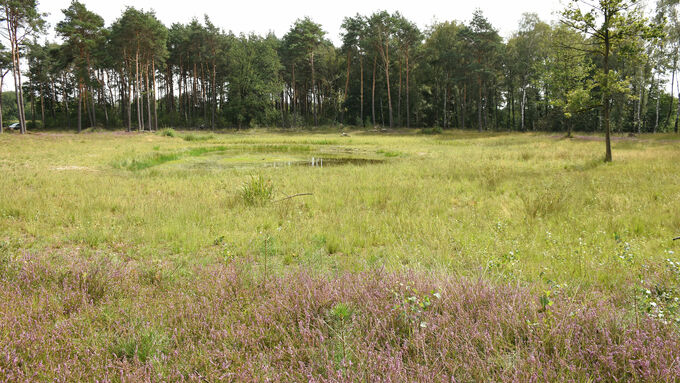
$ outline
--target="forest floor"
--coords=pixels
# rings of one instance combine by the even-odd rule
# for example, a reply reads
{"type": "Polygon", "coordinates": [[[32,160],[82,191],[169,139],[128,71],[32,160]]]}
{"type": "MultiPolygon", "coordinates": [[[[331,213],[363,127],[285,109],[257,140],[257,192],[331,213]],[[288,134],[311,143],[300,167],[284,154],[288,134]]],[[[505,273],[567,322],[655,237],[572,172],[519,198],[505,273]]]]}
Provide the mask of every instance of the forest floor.
{"type": "Polygon", "coordinates": [[[680,241],[672,241],[680,232],[680,139],[672,134],[613,141],[614,163],[603,163],[604,143],[588,139],[557,139],[551,134],[448,132],[442,135],[388,134],[361,131],[325,133],[254,130],[236,133],[163,132],[122,135],[116,133],[0,135],[0,381],[264,381],[435,381],[676,380],[680,371],[680,241]]]}

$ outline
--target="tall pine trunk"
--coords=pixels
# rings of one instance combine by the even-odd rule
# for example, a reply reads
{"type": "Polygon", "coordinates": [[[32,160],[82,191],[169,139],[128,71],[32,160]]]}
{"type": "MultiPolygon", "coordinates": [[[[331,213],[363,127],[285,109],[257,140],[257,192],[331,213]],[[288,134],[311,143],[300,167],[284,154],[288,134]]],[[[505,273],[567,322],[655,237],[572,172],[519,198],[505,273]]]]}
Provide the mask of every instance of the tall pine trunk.
{"type": "Polygon", "coordinates": [[[387,86],[388,100],[389,122],[390,128],[393,128],[393,112],[391,96],[390,82],[389,73],[389,45],[387,45],[385,49],[385,70],[387,86]]]}
{"type": "Polygon", "coordinates": [[[144,129],[142,116],[143,114],[143,105],[141,97],[142,97],[141,92],[141,80],[139,60],[139,48],[136,53],[135,65],[136,69],[135,78],[135,90],[137,101],[137,113],[138,131],[143,131],[144,129]]]}
{"type": "Polygon", "coordinates": [[[316,90],[315,73],[314,58],[314,54],[312,51],[311,58],[311,72],[312,76],[311,80],[312,82],[311,86],[312,94],[312,103],[314,122],[314,126],[317,127],[318,125],[317,107],[316,90]]]}
{"type": "Polygon", "coordinates": [[[409,76],[410,69],[409,66],[409,55],[407,51],[406,56],[406,115],[407,119],[406,120],[406,124],[407,128],[410,128],[410,97],[409,76]]]}
{"type": "Polygon", "coordinates": [[[347,105],[349,84],[350,72],[351,50],[348,49],[347,55],[346,76],[345,86],[344,97],[341,113],[341,123],[345,123],[344,119],[345,115],[345,110],[347,105]]]}
{"type": "Polygon", "coordinates": [[[154,130],[158,131],[158,118],[157,105],[157,101],[156,90],[157,92],[156,83],[155,61],[156,60],[152,59],[152,85],[153,83],[152,92],[153,105],[154,117],[154,130]]]}
{"type": "Polygon", "coordinates": [[[297,107],[296,103],[297,97],[296,87],[295,64],[294,62],[292,65],[292,79],[291,90],[292,94],[291,107],[291,115],[292,113],[291,126],[294,128],[296,125],[296,121],[297,107]]]}
{"type": "Polygon", "coordinates": [[[127,118],[128,132],[132,132],[132,110],[134,97],[133,92],[133,84],[130,78],[128,78],[127,85],[126,84],[127,92],[127,96],[128,94],[126,105],[127,103],[127,118]]]}
{"type": "Polygon", "coordinates": [[[152,119],[151,104],[151,98],[152,96],[149,84],[149,65],[148,62],[145,66],[145,90],[147,101],[147,112],[148,120],[147,118],[148,123],[149,131],[153,130],[154,124],[152,119]]]}
{"type": "Polygon", "coordinates": [[[3,106],[2,101],[2,92],[4,80],[4,76],[7,72],[6,71],[4,75],[3,73],[0,78],[0,134],[2,134],[4,130],[3,126],[2,106],[3,106]]]}
{"type": "Polygon", "coordinates": [[[373,70],[372,93],[372,120],[374,128],[376,126],[375,105],[375,94],[376,76],[376,72],[377,56],[374,57],[373,70]]]}
{"type": "Polygon", "coordinates": [[[679,130],[678,121],[680,118],[680,81],[677,81],[676,84],[677,89],[679,97],[678,98],[678,106],[676,112],[676,117],[674,126],[674,130],[676,134],[677,134],[679,130]]]}
{"type": "Polygon", "coordinates": [[[525,119],[526,99],[526,87],[525,85],[522,89],[522,98],[520,104],[521,112],[520,110],[521,118],[520,129],[523,133],[525,130],[525,119]]]}
{"type": "Polygon", "coordinates": [[[360,113],[361,123],[362,127],[365,127],[364,112],[364,76],[363,59],[363,55],[360,55],[360,105],[360,113]]]}
{"type": "Polygon", "coordinates": [[[481,77],[482,76],[478,75],[477,84],[478,82],[478,111],[477,109],[478,115],[478,128],[479,132],[483,132],[483,128],[482,107],[482,84],[481,77]]]}
{"type": "MultiPolygon", "coordinates": [[[[45,120],[45,115],[44,100],[43,85],[41,82],[40,87],[40,94],[41,114],[41,124],[44,129],[46,127],[45,120]]],[[[1,95],[1,90],[0,92],[0,97],[1,95]]]]}
{"type": "Polygon", "coordinates": [[[211,95],[212,93],[211,124],[211,129],[214,130],[216,126],[216,122],[217,100],[217,95],[216,72],[216,64],[214,60],[213,60],[212,83],[212,90],[211,95]]]}
{"type": "Polygon", "coordinates": [[[402,61],[400,58],[399,63],[399,77],[398,94],[397,115],[397,120],[396,122],[398,126],[401,126],[402,124],[401,103],[402,105],[402,78],[403,68],[402,61]]]}
{"type": "Polygon", "coordinates": [[[82,105],[83,97],[82,84],[80,84],[79,87],[77,114],[77,126],[78,132],[79,134],[82,130],[82,105]]]}
{"type": "MultiPolygon", "coordinates": [[[[605,133],[606,147],[605,162],[612,162],[611,141],[610,111],[610,98],[609,91],[607,88],[603,94],[604,114],[605,133]]],[[[609,79],[609,71],[610,41],[609,30],[605,30],[605,44],[604,67],[605,78],[609,79]]],[[[608,23],[608,18],[605,19],[605,24],[608,23]]]]}

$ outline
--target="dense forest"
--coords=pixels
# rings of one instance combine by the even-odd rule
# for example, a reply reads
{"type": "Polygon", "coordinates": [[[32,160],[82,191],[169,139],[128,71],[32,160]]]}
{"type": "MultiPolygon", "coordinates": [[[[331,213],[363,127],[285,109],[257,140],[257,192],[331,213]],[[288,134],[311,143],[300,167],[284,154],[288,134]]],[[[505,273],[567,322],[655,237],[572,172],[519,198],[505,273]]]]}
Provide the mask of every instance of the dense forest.
{"type": "Polygon", "coordinates": [[[507,42],[478,9],[467,23],[452,21],[435,23],[423,30],[399,13],[378,12],[343,19],[340,46],[334,46],[321,26],[309,18],[298,19],[284,36],[240,34],[220,30],[209,18],[165,26],[152,12],[128,7],[112,25],[106,26],[103,19],[76,0],[63,12],[63,19],[53,27],[62,42],[44,42],[47,29],[36,0],[2,1],[3,31],[6,44],[0,58],[0,80],[7,85],[11,73],[18,97],[2,105],[5,120],[19,121],[22,127],[82,129],[96,127],[153,130],[160,127],[211,128],[244,128],[256,126],[296,127],[340,124],[358,126],[452,128],[487,130],[597,131],[650,132],[678,130],[677,73],[680,30],[677,0],[659,0],[653,12],[630,0],[601,0],[593,4],[571,1],[558,20],[550,24],[527,12],[507,42]]]}

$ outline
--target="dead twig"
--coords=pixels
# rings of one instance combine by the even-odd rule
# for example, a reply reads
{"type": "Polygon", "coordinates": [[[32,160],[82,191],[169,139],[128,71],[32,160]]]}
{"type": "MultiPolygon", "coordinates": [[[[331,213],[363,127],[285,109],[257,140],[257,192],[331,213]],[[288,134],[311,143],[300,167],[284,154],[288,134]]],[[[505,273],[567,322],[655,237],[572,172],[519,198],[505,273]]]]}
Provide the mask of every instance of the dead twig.
{"type": "Polygon", "coordinates": [[[672,240],[676,241],[674,240],[680,240],[680,237],[677,237],[672,240]]]}
{"type": "Polygon", "coordinates": [[[293,195],[277,200],[275,200],[274,203],[279,202],[297,197],[304,196],[310,196],[314,194],[310,193],[300,193],[298,194],[293,195]]]}

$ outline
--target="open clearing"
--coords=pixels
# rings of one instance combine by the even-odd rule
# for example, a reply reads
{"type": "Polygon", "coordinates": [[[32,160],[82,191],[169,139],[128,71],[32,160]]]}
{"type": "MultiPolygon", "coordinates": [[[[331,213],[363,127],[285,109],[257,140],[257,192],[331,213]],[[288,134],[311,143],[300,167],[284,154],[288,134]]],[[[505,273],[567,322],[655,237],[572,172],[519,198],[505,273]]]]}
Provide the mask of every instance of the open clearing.
{"type": "Polygon", "coordinates": [[[680,145],[673,135],[642,136],[638,139],[613,140],[614,163],[602,163],[603,143],[596,140],[568,140],[540,134],[480,134],[458,131],[440,135],[354,133],[285,133],[251,131],[247,133],[179,134],[173,137],[158,134],[0,135],[0,373],[12,380],[136,380],[145,379],[207,381],[234,380],[372,380],[369,376],[395,380],[506,380],[603,379],[675,380],[680,369],[679,348],[680,242],[671,240],[680,234],[680,145]]]}

